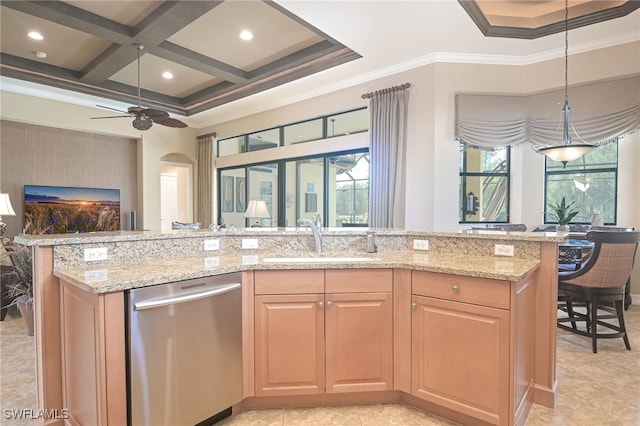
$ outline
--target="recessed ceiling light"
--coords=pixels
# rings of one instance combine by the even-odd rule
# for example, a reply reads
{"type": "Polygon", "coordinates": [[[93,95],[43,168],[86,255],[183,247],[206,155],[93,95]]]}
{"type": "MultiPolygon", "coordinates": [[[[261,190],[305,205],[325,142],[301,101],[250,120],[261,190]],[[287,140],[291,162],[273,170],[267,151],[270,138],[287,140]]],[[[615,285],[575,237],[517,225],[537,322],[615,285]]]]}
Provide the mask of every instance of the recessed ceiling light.
{"type": "Polygon", "coordinates": [[[174,77],[172,73],[168,71],[164,71],[166,72],[163,72],[162,76],[166,79],[172,79],[174,77]]]}
{"type": "Polygon", "coordinates": [[[29,37],[35,40],[43,40],[44,37],[38,32],[34,31],[32,31],[28,33],[28,35],[29,37]]]}
{"type": "Polygon", "coordinates": [[[253,38],[253,34],[250,31],[246,30],[242,30],[240,34],[240,38],[246,41],[248,41],[252,39],[253,38]]]}
{"type": "Polygon", "coordinates": [[[44,59],[48,56],[47,55],[45,52],[41,52],[39,51],[34,53],[37,58],[44,59]]]}

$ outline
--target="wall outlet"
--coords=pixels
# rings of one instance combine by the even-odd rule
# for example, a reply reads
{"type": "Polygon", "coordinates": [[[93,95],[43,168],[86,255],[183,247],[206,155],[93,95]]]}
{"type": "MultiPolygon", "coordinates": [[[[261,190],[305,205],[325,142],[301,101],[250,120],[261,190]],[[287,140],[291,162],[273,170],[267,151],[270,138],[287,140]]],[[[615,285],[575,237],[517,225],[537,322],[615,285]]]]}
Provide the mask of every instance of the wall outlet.
{"type": "Polygon", "coordinates": [[[499,245],[497,244],[496,243],[494,253],[495,251],[495,255],[500,256],[514,256],[514,246],[510,245],[499,245]]]}
{"type": "Polygon", "coordinates": [[[215,250],[219,250],[220,248],[220,240],[218,239],[206,239],[208,240],[204,240],[204,250],[206,251],[215,250]]]}
{"type": "Polygon", "coordinates": [[[429,250],[429,244],[428,240],[419,240],[417,239],[413,241],[413,246],[414,250],[429,250]]]}
{"type": "Polygon", "coordinates": [[[243,238],[242,241],[242,249],[258,249],[258,239],[256,238],[243,238]]]}
{"type": "Polygon", "coordinates": [[[254,255],[243,255],[242,258],[242,264],[245,265],[253,265],[257,264],[259,260],[258,256],[254,255]]]}
{"type": "Polygon", "coordinates": [[[212,268],[219,267],[220,265],[220,258],[217,256],[211,256],[213,257],[208,257],[204,258],[204,268],[212,268]]]}
{"type": "Polygon", "coordinates": [[[84,261],[86,262],[104,260],[108,260],[108,250],[105,246],[100,248],[88,248],[84,249],[84,261]]]}
{"type": "Polygon", "coordinates": [[[102,269],[98,270],[84,271],[84,277],[85,281],[93,283],[94,282],[102,282],[107,280],[108,278],[108,271],[105,269],[102,269]]]}

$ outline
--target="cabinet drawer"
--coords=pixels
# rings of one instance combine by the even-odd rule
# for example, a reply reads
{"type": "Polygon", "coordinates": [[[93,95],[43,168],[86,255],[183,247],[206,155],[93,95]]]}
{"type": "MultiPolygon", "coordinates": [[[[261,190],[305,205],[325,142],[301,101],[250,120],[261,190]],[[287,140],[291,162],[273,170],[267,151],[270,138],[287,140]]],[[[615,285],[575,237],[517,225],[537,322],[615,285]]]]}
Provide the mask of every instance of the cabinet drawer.
{"type": "Polygon", "coordinates": [[[325,271],[326,283],[326,293],[346,293],[369,292],[392,292],[393,272],[391,269],[328,269],[325,271]]]}
{"type": "Polygon", "coordinates": [[[412,294],[474,304],[504,309],[510,309],[510,282],[490,279],[458,276],[419,271],[412,271],[412,294]]]}
{"type": "Polygon", "coordinates": [[[255,271],[254,280],[255,294],[296,294],[319,293],[324,293],[324,270],[281,270],[277,271],[255,271]]]}

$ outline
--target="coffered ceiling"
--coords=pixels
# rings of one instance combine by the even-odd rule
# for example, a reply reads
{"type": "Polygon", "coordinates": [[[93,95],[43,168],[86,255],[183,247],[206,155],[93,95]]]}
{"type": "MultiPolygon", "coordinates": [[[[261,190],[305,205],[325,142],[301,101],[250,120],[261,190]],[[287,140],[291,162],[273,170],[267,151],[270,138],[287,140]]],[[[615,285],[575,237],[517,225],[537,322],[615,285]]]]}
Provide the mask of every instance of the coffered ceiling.
{"type": "Polygon", "coordinates": [[[134,103],[137,95],[137,51],[133,44],[144,45],[140,62],[142,93],[146,105],[185,115],[190,115],[357,58],[358,54],[297,17],[273,2],[246,1],[2,1],[2,75],[134,103]],[[248,42],[238,36],[244,29],[253,31],[254,38],[248,42]],[[37,41],[28,38],[27,33],[34,30],[42,34],[45,39],[37,41]],[[161,77],[163,71],[170,71],[175,77],[170,83],[161,77]]]}
{"type": "MultiPolygon", "coordinates": [[[[286,87],[293,93],[335,90],[437,60],[459,60],[464,57],[507,58],[522,62],[543,58],[551,51],[562,55],[559,33],[564,31],[564,1],[482,0],[362,1],[300,0],[152,1],[76,1],[2,1],[0,10],[1,52],[0,61],[3,89],[16,82],[35,83],[41,93],[53,88],[90,95],[95,99],[132,105],[137,102],[138,70],[136,43],[144,45],[139,63],[142,106],[162,109],[182,117],[196,117],[230,104],[260,95],[260,102],[267,107],[267,95],[283,98],[287,95],[279,89],[286,87]],[[238,36],[243,29],[253,32],[253,40],[244,41],[238,36]],[[29,31],[39,31],[45,39],[37,41],[26,36],[29,31]],[[174,78],[166,81],[160,74],[170,70],[174,78]]],[[[601,46],[638,40],[640,36],[640,2],[616,0],[597,1],[570,0],[570,28],[578,29],[575,41],[584,45],[597,42],[601,46]]]]}

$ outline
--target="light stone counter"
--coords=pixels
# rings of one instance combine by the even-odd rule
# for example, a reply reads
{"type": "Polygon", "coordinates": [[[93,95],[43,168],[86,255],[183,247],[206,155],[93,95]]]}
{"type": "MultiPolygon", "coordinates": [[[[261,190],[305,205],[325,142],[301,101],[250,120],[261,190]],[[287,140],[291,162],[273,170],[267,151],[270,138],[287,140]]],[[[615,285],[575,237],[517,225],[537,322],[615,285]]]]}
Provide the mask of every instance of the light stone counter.
{"type": "Polygon", "coordinates": [[[177,281],[247,270],[327,269],[390,268],[399,268],[511,281],[519,281],[538,266],[539,260],[516,259],[499,257],[428,253],[412,251],[398,251],[375,253],[334,253],[330,255],[313,253],[280,253],[274,256],[273,253],[221,253],[213,256],[199,257],[170,258],[117,265],[102,265],[98,267],[54,270],[56,276],[87,291],[94,293],[106,293],[177,281]],[[350,258],[367,259],[371,260],[351,260],[350,258]],[[273,260],[281,257],[283,261],[273,260]],[[307,258],[319,259],[307,261],[307,258]]]}
{"type": "Polygon", "coordinates": [[[323,228],[323,255],[314,254],[314,240],[310,228],[247,228],[243,229],[211,229],[158,232],[142,231],[126,231],[101,233],[51,235],[20,235],[13,239],[20,244],[38,247],[53,247],[53,269],[56,276],[93,293],[106,293],[152,285],[246,270],[269,269],[393,268],[412,269],[512,281],[520,280],[540,263],[541,244],[557,244],[565,239],[566,234],[546,233],[489,231],[431,232],[396,229],[340,228],[323,228]],[[264,261],[265,257],[371,257],[372,261],[335,260],[301,261],[264,261]],[[379,252],[370,255],[364,252],[367,231],[375,231],[379,252]],[[103,248],[108,254],[107,259],[87,261],[84,252],[89,248],[103,248]],[[509,245],[513,251],[513,257],[495,256],[495,245],[509,245]],[[429,251],[413,250],[415,240],[428,240],[429,251]],[[243,242],[246,238],[258,243],[258,249],[243,249],[243,242]],[[220,249],[207,251],[204,245],[214,239],[220,249]]]}

